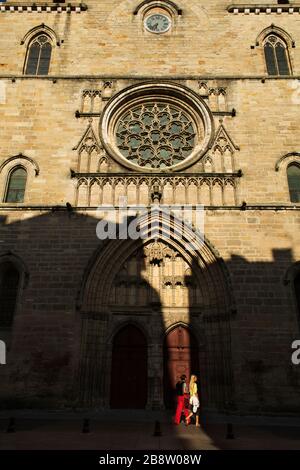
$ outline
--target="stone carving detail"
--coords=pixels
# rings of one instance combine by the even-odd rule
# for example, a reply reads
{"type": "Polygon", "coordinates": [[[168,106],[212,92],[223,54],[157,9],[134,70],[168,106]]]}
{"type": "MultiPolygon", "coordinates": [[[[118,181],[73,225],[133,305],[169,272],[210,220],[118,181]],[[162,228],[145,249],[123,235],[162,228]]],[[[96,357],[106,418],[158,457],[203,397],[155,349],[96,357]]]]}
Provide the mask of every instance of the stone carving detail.
{"type": "Polygon", "coordinates": [[[78,160],[77,171],[81,173],[92,172],[108,172],[108,159],[104,150],[98,141],[92,126],[92,122],[90,122],[83,136],[77,145],[73,150],[78,150],[78,160]]]}
{"type": "Polygon", "coordinates": [[[212,111],[217,112],[227,112],[227,92],[225,87],[211,87],[207,81],[198,81],[199,90],[199,94],[204,97],[208,97],[210,107],[212,111]]]}
{"type": "Polygon", "coordinates": [[[102,102],[107,100],[111,97],[114,92],[114,82],[110,80],[103,81],[101,89],[85,89],[82,91],[81,102],[80,113],[87,114],[94,114],[98,115],[101,114],[103,105],[102,102]]]}
{"type": "Polygon", "coordinates": [[[199,88],[199,93],[204,96],[207,96],[208,94],[208,86],[206,81],[200,81],[198,82],[199,88]]]}
{"type": "Polygon", "coordinates": [[[218,173],[230,173],[235,172],[235,159],[234,157],[236,150],[239,150],[239,147],[235,145],[227,130],[225,128],[222,121],[220,121],[220,125],[216,133],[215,140],[211,150],[209,157],[204,158],[203,164],[204,166],[203,171],[208,172],[212,171],[218,173]],[[211,162],[211,167],[206,163],[211,162]]]}
{"type": "Polygon", "coordinates": [[[81,107],[81,113],[100,113],[101,111],[102,90],[91,90],[85,89],[87,90],[83,90],[82,94],[81,107]]]}
{"type": "Polygon", "coordinates": [[[179,176],[120,176],[100,175],[102,176],[81,177],[78,179],[77,188],[76,205],[97,207],[102,204],[119,205],[119,198],[126,196],[128,204],[140,204],[148,206],[152,203],[151,196],[154,187],[158,187],[161,194],[160,202],[163,204],[201,204],[211,206],[215,205],[220,206],[237,205],[237,178],[234,176],[179,176]]]}
{"type": "Polygon", "coordinates": [[[192,278],[191,269],[188,264],[179,253],[164,243],[156,240],[147,245],[138,249],[123,265],[115,279],[110,293],[111,305],[129,306],[131,305],[146,306],[159,303],[164,307],[186,307],[201,303],[201,292],[197,287],[197,282],[195,278],[192,278]]]}

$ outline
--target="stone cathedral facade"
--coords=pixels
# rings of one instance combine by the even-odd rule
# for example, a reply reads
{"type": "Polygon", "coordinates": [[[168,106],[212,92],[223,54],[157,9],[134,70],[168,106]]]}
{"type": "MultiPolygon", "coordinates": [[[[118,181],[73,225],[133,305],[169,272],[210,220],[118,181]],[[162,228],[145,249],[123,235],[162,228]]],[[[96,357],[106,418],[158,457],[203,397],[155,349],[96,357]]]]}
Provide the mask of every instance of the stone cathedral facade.
{"type": "Polygon", "coordinates": [[[292,364],[292,342],[300,337],[300,4],[295,1],[255,0],[158,0],[87,0],[82,3],[7,0],[0,3],[0,338],[7,346],[7,363],[0,366],[1,406],[42,407],[136,408],[161,409],[172,407],[174,382],[181,373],[198,374],[203,411],[290,414],[299,412],[300,365],[292,364]],[[142,238],[98,239],[96,229],[110,207],[121,213],[124,203],[133,207],[133,221],[140,206],[145,209],[138,220],[146,235],[142,238]],[[184,206],[192,217],[183,235],[179,226],[184,218],[173,211],[184,206]],[[204,237],[194,230],[199,205],[204,209],[204,237]],[[152,209],[160,205],[171,208],[169,212],[152,209]],[[152,224],[158,227],[154,235],[148,227],[152,224]]]}

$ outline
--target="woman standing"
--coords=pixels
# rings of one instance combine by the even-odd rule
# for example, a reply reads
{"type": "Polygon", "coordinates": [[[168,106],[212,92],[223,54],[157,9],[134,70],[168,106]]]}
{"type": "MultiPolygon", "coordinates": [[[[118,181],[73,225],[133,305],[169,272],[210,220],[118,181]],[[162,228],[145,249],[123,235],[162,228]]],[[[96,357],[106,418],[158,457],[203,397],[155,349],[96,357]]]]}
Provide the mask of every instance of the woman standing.
{"type": "Polygon", "coordinates": [[[190,418],[194,415],[196,420],[196,427],[200,427],[199,420],[200,409],[200,405],[198,393],[197,380],[197,376],[195,375],[191,375],[189,388],[190,394],[190,413],[186,418],[186,424],[187,426],[190,422],[190,418]]]}

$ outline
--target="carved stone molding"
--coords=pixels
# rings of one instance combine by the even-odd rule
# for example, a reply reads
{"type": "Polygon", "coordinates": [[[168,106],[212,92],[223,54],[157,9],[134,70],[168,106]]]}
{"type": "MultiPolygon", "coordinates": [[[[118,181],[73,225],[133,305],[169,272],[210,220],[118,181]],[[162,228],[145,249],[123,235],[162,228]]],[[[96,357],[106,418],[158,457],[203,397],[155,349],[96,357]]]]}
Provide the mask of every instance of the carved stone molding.
{"type": "Polygon", "coordinates": [[[24,160],[30,163],[33,167],[35,172],[35,176],[38,176],[40,171],[38,164],[35,160],[20,153],[20,154],[10,157],[3,162],[0,166],[0,173],[1,173],[5,166],[10,163],[15,161],[18,163],[24,161],[24,160]]]}
{"type": "Polygon", "coordinates": [[[52,43],[58,45],[56,46],[60,46],[63,41],[56,32],[56,31],[51,28],[44,23],[42,23],[38,25],[29,30],[23,37],[20,44],[23,45],[28,46],[28,45],[35,36],[40,33],[45,33],[52,39],[52,43]]]}
{"type": "Polygon", "coordinates": [[[53,4],[49,5],[48,3],[42,4],[30,3],[26,4],[10,3],[0,4],[0,12],[42,12],[53,13],[51,12],[60,13],[66,12],[69,13],[80,13],[85,11],[88,9],[87,5],[81,3],[71,4],[73,3],[63,4],[53,4]]]}
{"type": "Polygon", "coordinates": [[[257,15],[262,13],[267,14],[279,14],[286,13],[291,14],[300,12],[300,4],[280,4],[276,5],[272,4],[233,4],[228,7],[227,10],[229,13],[236,14],[246,14],[244,15],[253,14],[257,14],[257,15]]]}
{"type": "Polygon", "coordinates": [[[161,241],[156,240],[140,248],[122,265],[114,280],[109,297],[111,305],[118,305],[122,306],[131,305],[147,306],[152,304],[157,301],[157,292],[161,292],[159,302],[161,306],[170,307],[184,307],[189,306],[191,302],[194,306],[203,304],[202,293],[199,287],[196,276],[192,274],[192,271],[189,265],[177,251],[161,241]]]}
{"type": "Polygon", "coordinates": [[[275,166],[275,170],[277,173],[285,161],[286,165],[287,164],[294,162],[300,163],[300,152],[293,152],[286,154],[279,158],[276,163],[275,166]]]}
{"type": "Polygon", "coordinates": [[[78,144],[72,150],[77,150],[78,154],[78,158],[77,167],[78,172],[104,172],[108,171],[108,159],[106,154],[98,140],[92,126],[92,120],[91,118],[89,124],[78,144]]]}
{"type": "Polygon", "coordinates": [[[175,13],[179,16],[183,15],[182,14],[182,9],[179,8],[173,1],[169,0],[165,0],[161,1],[157,0],[143,0],[135,9],[133,13],[135,15],[139,15],[137,14],[141,11],[139,10],[145,11],[145,10],[157,7],[162,7],[166,8],[171,9],[171,11],[175,13]]]}
{"type": "Polygon", "coordinates": [[[286,31],[282,28],[272,23],[271,25],[265,28],[260,32],[256,38],[254,47],[257,47],[261,45],[268,35],[273,34],[277,35],[283,39],[286,43],[289,48],[294,48],[295,46],[295,41],[293,37],[286,31]]]}
{"type": "Polygon", "coordinates": [[[107,175],[89,177],[87,176],[78,178],[76,186],[76,206],[85,207],[97,207],[101,205],[107,205],[118,206],[123,197],[129,205],[141,205],[148,206],[152,203],[151,195],[155,186],[160,188],[162,204],[187,204],[194,205],[201,204],[209,206],[235,206],[238,204],[237,185],[237,175],[209,176],[157,176],[141,176],[137,175],[127,176],[113,176],[107,175]]]}

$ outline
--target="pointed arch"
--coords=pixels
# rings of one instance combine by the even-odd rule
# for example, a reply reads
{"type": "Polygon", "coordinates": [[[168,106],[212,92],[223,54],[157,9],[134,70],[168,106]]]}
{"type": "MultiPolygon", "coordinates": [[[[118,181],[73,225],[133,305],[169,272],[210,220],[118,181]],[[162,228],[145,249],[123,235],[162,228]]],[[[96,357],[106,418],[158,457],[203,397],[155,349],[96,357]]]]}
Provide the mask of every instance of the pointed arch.
{"type": "Polygon", "coordinates": [[[60,46],[61,42],[59,37],[57,33],[51,28],[43,23],[41,24],[36,26],[29,30],[22,39],[21,41],[21,45],[25,45],[28,46],[28,45],[36,35],[41,34],[46,34],[51,38],[52,42],[58,46],[60,46]]]}
{"type": "Polygon", "coordinates": [[[6,160],[0,165],[0,174],[6,165],[16,160],[24,160],[28,162],[33,166],[35,173],[36,176],[38,176],[40,171],[38,163],[33,159],[20,153],[20,154],[10,157],[6,160]]]}
{"type": "Polygon", "coordinates": [[[48,75],[51,61],[52,51],[54,45],[60,45],[60,42],[56,33],[50,28],[44,24],[42,24],[33,28],[26,34],[20,44],[26,44],[27,48],[23,73],[26,75],[48,75]]]}
{"type": "Polygon", "coordinates": [[[79,297],[79,306],[82,312],[102,312],[108,304],[111,286],[120,266],[139,248],[144,246],[156,239],[169,246],[180,254],[191,268],[193,273],[206,297],[206,303],[217,310],[228,312],[233,306],[233,299],[228,284],[229,276],[225,273],[224,264],[208,241],[190,227],[182,225],[182,221],[161,211],[150,211],[139,218],[139,227],[143,234],[143,238],[138,240],[118,240],[102,241],[99,250],[93,257],[84,277],[79,297]]]}
{"type": "MultiPolygon", "coordinates": [[[[111,359],[113,354],[111,340],[107,343],[105,335],[110,339],[114,330],[126,319],[130,321],[138,319],[151,337],[148,346],[148,405],[156,407],[163,406],[163,354],[158,358],[157,351],[163,351],[164,334],[174,322],[186,322],[196,334],[197,340],[201,339],[201,349],[196,348],[195,353],[201,363],[200,374],[206,378],[204,384],[204,407],[224,409],[233,401],[233,380],[231,352],[231,319],[235,311],[232,291],[229,275],[224,262],[209,241],[193,230],[192,226],[182,227],[182,221],[162,210],[153,209],[140,217],[138,225],[144,237],[137,239],[130,238],[124,239],[102,240],[90,261],[83,278],[77,305],[82,323],[81,359],[78,372],[80,396],[84,403],[109,405],[111,385],[108,372],[114,363],[111,359]],[[177,293],[184,289],[187,294],[188,303],[182,303],[183,311],[178,313],[177,293]],[[164,291],[164,282],[171,283],[173,288],[172,300],[164,291]],[[165,314],[164,307],[169,305],[175,316],[175,309],[177,318],[165,314]],[[144,295],[142,284],[143,282],[148,292],[144,295]],[[154,363],[160,364],[158,373],[154,363]]],[[[190,350],[186,350],[185,362],[189,360],[190,350]]]]}
{"type": "Polygon", "coordinates": [[[292,75],[292,69],[289,51],[295,44],[293,40],[289,34],[281,28],[277,27],[273,23],[270,27],[266,28],[261,32],[256,41],[256,45],[262,45],[265,60],[267,75],[292,75]]]}
{"type": "Polygon", "coordinates": [[[295,42],[291,35],[288,33],[283,29],[273,24],[271,24],[271,25],[262,30],[257,37],[255,42],[256,46],[260,46],[265,39],[269,34],[276,34],[284,40],[289,48],[295,47],[295,42]]]}
{"type": "Polygon", "coordinates": [[[288,49],[286,42],[279,36],[274,34],[269,34],[265,39],[263,44],[265,57],[266,66],[268,75],[291,75],[291,68],[289,56],[288,49]]]}

